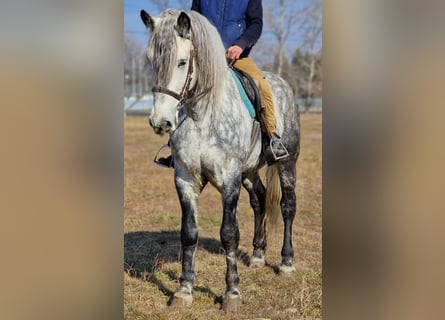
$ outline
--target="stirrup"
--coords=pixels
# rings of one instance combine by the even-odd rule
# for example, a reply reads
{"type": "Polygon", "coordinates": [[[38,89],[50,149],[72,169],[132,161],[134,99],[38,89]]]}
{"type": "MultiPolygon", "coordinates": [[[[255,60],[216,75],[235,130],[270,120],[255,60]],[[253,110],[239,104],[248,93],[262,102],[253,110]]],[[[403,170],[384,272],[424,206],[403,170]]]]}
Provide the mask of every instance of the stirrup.
{"type": "Polygon", "coordinates": [[[275,161],[285,158],[289,156],[289,154],[286,148],[280,139],[275,138],[271,137],[273,138],[270,138],[270,142],[269,144],[270,150],[273,156],[275,161]],[[277,156],[274,151],[273,145],[275,145],[278,144],[284,151],[286,153],[280,156],[277,156]]]}
{"type": "Polygon", "coordinates": [[[153,162],[158,165],[165,168],[172,168],[173,166],[173,159],[172,156],[169,164],[168,162],[168,164],[161,161],[161,159],[165,159],[167,158],[159,157],[160,152],[164,149],[167,148],[169,148],[169,145],[167,144],[163,144],[165,145],[162,145],[156,154],[154,158],[153,162]]]}

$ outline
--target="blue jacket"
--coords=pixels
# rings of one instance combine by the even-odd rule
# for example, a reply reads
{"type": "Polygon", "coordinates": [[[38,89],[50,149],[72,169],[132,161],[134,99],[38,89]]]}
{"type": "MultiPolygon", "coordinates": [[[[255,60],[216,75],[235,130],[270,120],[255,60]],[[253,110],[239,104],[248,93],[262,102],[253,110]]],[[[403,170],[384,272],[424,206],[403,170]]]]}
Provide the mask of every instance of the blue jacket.
{"type": "Polygon", "coordinates": [[[241,57],[247,57],[252,47],[258,40],[261,34],[263,25],[263,13],[261,0],[193,0],[191,9],[200,13],[208,19],[217,29],[222,39],[224,45],[226,49],[233,45],[237,45],[243,49],[241,57]]]}

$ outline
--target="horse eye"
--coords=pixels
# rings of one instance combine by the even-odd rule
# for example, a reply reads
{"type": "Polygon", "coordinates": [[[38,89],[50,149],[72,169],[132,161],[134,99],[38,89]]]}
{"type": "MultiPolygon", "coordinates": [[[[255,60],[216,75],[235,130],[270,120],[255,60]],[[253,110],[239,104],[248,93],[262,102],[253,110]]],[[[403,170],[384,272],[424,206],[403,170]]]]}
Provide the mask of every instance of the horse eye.
{"type": "Polygon", "coordinates": [[[187,64],[186,60],[180,60],[179,65],[178,63],[178,67],[183,67],[187,64]]]}

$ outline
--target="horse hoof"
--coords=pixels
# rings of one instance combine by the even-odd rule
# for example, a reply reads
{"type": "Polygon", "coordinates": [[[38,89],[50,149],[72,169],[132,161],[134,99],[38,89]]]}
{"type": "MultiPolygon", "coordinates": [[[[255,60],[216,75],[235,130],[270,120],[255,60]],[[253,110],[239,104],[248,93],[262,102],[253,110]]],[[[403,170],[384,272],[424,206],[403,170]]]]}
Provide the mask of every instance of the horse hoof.
{"type": "Polygon", "coordinates": [[[226,312],[235,311],[239,310],[239,309],[241,305],[241,297],[239,293],[236,294],[232,293],[226,293],[223,299],[222,306],[222,311],[226,312]]]}
{"type": "Polygon", "coordinates": [[[296,270],[294,266],[292,265],[289,266],[282,264],[279,267],[279,274],[282,275],[290,275],[296,272],[296,270]]]}
{"type": "Polygon", "coordinates": [[[170,304],[170,307],[175,309],[186,308],[191,306],[193,299],[192,295],[190,294],[180,292],[176,292],[173,297],[170,304]]]}
{"type": "Polygon", "coordinates": [[[251,268],[261,268],[265,266],[265,262],[264,258],[251,257],[250,259],[249,266],[251,268]]]}

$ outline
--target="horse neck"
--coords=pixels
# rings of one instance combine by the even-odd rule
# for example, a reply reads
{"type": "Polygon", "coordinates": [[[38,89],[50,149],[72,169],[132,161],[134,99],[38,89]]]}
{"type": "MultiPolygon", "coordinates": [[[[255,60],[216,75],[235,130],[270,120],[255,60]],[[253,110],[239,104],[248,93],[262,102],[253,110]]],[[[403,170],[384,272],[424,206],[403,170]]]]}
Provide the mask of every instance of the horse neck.
{"type": "Polygon", "coordinates": [[[194,121],[199,123],[202,122],[214,121],[214,120],[218,121],[219,117],[214,116],[224,111],[222,108],[226,107],[225,97],[230,87],[230,82],[233,80],[230,74],[228,71],[224,74],[224,78],[217,82],[220,87],[218,88],[214,88],[208,93],[199,99],[194,103],[186,107],[187,115],[191,117],[194,121]]]}

